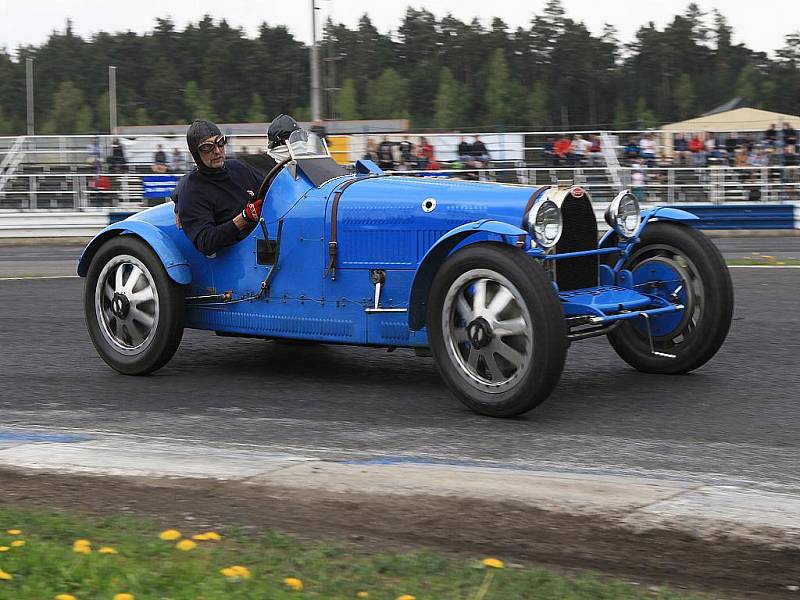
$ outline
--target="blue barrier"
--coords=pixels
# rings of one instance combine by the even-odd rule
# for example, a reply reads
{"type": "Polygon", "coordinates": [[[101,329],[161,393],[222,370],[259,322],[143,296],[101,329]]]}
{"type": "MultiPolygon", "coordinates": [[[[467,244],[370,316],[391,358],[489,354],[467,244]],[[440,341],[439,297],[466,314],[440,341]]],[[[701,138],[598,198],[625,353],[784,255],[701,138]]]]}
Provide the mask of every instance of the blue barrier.
{"type": "Polygon", "coordinates": [[[175,175],[153,175],[151,176],[144,176],[142,181],[143,185],[143,197],[146,199],[163,198],[171,195],[177,185],[179,176],[175,175]]]}
{"type": "Polygon", "coordinates": [[[713,205],[686,205],[680,204],[674,206],[698,216],[699,220],[691,223],[693,227],[700,229],[746,229],[750,230],[765,229],[795,229],[795,207],[791,204],[735,204],[713,205]]]}

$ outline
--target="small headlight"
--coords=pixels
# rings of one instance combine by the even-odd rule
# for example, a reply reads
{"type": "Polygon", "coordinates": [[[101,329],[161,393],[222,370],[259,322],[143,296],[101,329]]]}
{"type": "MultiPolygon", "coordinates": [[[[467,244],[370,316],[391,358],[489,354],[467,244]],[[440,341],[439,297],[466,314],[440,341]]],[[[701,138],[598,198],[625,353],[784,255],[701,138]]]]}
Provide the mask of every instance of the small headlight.
{"type": "Polygon", "coordinates": [[[633,237],[638,229],[641,222],[641,216],[639,203],[635,196],[627,189],[616,196],[607,209],[605,213],[605,219],[609,226],[616,230],[622,236],[628,238],[633,237]]]}
{"type": "Polygon", "coordinates": [[[528,229],[531,234],[539,245],[545,248],[549,248],[555,245],[560,239],[563,229],[563,224],[561,210],[552,200],[544,200],[534,205],[528,216],[528,229]]]}

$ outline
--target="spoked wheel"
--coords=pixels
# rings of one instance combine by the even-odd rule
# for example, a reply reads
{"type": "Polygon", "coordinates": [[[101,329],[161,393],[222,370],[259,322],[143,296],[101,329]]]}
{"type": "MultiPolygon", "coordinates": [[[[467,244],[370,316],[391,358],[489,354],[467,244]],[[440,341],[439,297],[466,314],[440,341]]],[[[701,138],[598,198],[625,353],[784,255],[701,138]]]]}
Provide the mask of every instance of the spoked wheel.
{"type": "Polygon", "coordinates": [[[145,374],[161,368],[174,355],[182,336],[183,290],[169,278],[160,260],[144,242],[132,236],[122,236],[105,243],[93,258],[88,274],[84,293],[85,315],[90,336],[100,356],[114,369],[125,374],[145,374]]]}
{"type": "Polygon", "coordinates": [[[646,324],[642,319],[627,321],[608,335],[611,345],[623,360],[640,371],[667,374],[686,373],[702,366],[719,350],[729,330],[733,311],[733,290],[727,266],[715,245],[703,234],[686,226],[665,222],[656,222],[647,226],[641,237],[641,242],[623,267],[632,271],[634,283],[638,291],[659,296],[685,307],[681,312],[651,318],[649,335],[646,324]],[[650,347],[650,334],[652,339],[654,353],[650,347]]]}
{"type": "Polygon", "coordinates": [[[545,400],[558,382],[566,355],[566,332],[562,308],[554,290],[542,268],[520,251],[497,244],[482,244],[462,250],[449,259],[438,274],[430,292],[428,308],[428,335],[431,349],[442,377],[457,397],[476,412],[490,416],[507,417],[524,413],[545,400]]]}

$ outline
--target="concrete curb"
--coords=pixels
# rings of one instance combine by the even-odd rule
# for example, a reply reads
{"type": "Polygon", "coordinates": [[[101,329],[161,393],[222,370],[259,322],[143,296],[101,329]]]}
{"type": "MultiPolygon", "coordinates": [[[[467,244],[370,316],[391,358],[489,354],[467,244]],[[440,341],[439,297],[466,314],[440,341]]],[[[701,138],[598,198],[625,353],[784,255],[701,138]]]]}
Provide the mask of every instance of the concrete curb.
{"type": "Polygon", "coordinates": [[[252,486],[352,494],[473,498],[488,502],[515,503],[566,515],[602,515],[635,531],[662,528],[684,531],[695,537],[733,536],[800,548],[800,495],[651,477],[629,477],[474,467],[461,465],[359,461],[336,462],[283,453],[166,444],[125,438],[95,440],[80,436],[64,440],[58,436],[13,434],[0,437],[0,467],[49,472],[136,477],[199,478],[245,482],[252,486]]]}

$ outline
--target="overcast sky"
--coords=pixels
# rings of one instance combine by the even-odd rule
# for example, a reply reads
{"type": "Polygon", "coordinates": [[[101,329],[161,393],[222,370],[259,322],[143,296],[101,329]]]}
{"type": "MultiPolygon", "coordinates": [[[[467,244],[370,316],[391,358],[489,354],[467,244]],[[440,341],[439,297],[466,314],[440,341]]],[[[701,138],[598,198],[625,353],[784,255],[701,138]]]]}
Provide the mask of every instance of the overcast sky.
{"type": "MultiPolygon", "coordinates": [[[[261,22],[286,25],[295,36],[306,42],[310,41],[311,24],[310,13],[311,0],[292,0],[284,2],[272,0],[65,0],[0,0],[0,45],[13,52],[19,44],[41,44],[52,30],[63,30],[67,18],[72,18],[74,30],[85,38],[95,32],[132,30],[140,33],[150,31],[156,17],[170,16],[181,30],[189,21],[196,21],[205,14],[227,19],[230,24],[243,27],[251,37],[261,22]]],[[[353,27],[365,9],[381,32],[396,31],[408,6],[425,7],[440,18],[449,12],[465,22],[477,16],[487,25],[494,16],[502,18],[510,27],[527,26],[532,15],[541,11],[547,0],[428,0],[424,3],[403,0],[368,2],[361,0],[316,0],[322,19],[330,15],[334,20],[353,27]]],[[[703,10],[720,9],[734,29],[734,42],[742,42],[752,49],[771,52],[782,46],[786,35],[800,29],[800,0],[696,0],[703,10]]],[[[591,31],[598,34],[605,22],[615,25],[623,42],[631,41],[638,27],[652,20],[661,28],[677,13],[683,13],[689,0],[562,0],[569,17],[585,22],[591,31]]]]}

